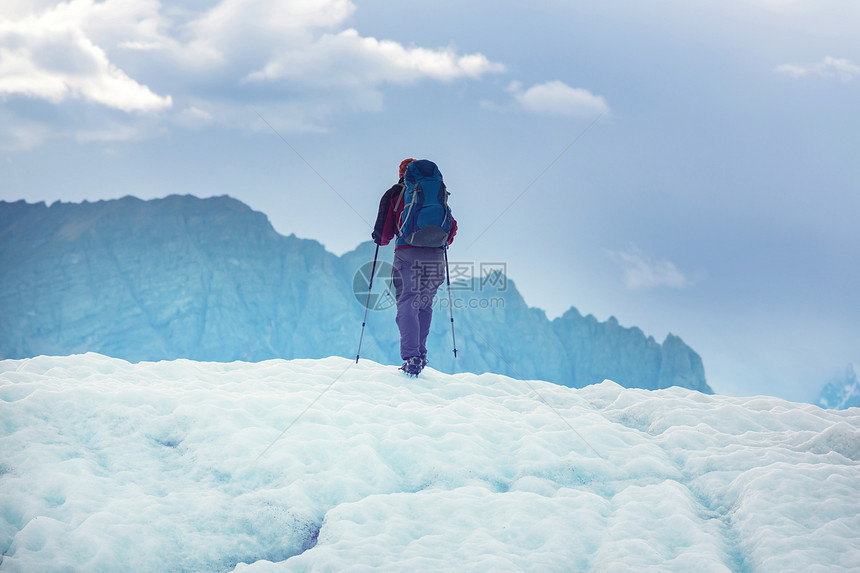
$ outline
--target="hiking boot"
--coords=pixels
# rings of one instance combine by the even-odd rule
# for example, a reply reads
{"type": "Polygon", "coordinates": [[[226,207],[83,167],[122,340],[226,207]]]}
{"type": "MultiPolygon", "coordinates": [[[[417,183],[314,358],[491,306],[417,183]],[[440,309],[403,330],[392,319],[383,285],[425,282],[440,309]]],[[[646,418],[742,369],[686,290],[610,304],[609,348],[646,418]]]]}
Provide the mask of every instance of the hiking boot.
{"type": "Polygon", "coordinates": [[[415,377],[419,375],[423,368],[426,361],[423,361],[421,357],[411,357],[404,362],[400,369],[404,371],[407,375],[415,377]]]}

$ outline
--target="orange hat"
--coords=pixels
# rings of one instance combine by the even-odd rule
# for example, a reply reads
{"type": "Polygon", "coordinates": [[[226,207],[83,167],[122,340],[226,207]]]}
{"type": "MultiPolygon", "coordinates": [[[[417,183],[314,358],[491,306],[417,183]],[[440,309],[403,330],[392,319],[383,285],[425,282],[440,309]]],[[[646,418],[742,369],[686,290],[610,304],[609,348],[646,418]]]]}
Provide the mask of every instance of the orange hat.
{"type": "Polygon", "coordinates": [[[409,163],[410,163],[416,160],[413,158],[409,158],[402,161],[399,166],[399,178],[403,178],[407,167],[409,163]]]}

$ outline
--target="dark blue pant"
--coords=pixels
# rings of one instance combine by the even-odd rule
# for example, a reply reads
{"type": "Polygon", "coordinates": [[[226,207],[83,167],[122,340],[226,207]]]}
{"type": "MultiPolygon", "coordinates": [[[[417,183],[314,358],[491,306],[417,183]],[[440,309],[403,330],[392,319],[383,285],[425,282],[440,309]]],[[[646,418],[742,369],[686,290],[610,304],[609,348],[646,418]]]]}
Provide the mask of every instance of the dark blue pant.
{"type": "Polygon", "coordinates": [[[400,332],[400,348],[401,358],[405,360],[411,357],[426,355],[426,341],[430,328],[432,316],[432,305],[434,297],[445,276],[444,252],[442,248],[411,247],[395,250],[393,276],[397,305],[396,322],[400,332]]]}

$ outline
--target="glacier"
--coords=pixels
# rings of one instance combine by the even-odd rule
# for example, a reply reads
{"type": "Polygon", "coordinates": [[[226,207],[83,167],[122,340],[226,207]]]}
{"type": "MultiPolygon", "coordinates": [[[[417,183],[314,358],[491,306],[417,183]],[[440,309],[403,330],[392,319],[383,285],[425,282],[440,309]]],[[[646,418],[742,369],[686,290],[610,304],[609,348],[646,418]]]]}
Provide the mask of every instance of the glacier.
{"type": "Polygon", "coordinates": [[[848,365],[846,369],[841,376],[836,377],[823,387],[816,402],[820,406],[824,408],[841,409],[860,406],[860,378],[858,378],[857,369],[853,363],[848,365]]]}
{"type": "Polygon", "coordinates": [[[829,410],[770,397],[715,397],[679,387],[653,391],[626,388],[609,381],[579,389],[492,374],[445,374],[429,367],[419,379],[408,379],[393,366],[336,357],[227,363],[179,360],[137,363],[91,354],[0,360],[0,571],[233,571],[242,573],[320,571],[674,571],[760,573],[857,571],[860,566],[860,409],[829,410]]]}

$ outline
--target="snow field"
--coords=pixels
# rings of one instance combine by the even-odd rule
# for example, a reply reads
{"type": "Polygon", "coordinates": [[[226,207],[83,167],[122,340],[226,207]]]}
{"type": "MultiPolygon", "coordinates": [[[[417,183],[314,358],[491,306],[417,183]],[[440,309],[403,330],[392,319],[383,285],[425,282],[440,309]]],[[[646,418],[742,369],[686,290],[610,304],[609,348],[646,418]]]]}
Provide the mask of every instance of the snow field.
{"type": "Polygon", "coordinates": [[[775,399],[708,396],[678,388],[655,392],[625,389],[611,382],[576,390],[541,382],[523,382],[497,375],[446,375],[430,370],[414,381],[392,367],[340,358],[227,364],[184,361],[133,364],[95,354],[0,361],[0,571],[439,571],[679,571],[712,572],[858,571],[860,562],[860,409],[832,411],[775,399]]]}

